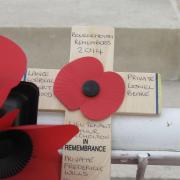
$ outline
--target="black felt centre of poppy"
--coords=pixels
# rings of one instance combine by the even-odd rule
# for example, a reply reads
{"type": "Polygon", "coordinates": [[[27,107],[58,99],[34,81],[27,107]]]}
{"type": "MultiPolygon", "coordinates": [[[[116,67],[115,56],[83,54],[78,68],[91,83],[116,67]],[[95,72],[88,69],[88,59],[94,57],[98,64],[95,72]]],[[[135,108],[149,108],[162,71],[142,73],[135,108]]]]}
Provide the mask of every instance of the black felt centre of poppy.
{"type": "Polygon", "coordinates": [[[30,136],[26,133],[20,130],[7,130],[9,131],[4,131],[0,132],[0,179],[8,178],[13,176],[17,174],[21,171],[23,170],[30,160],[32,156],[33,148],[32,142],[30,136]]]}
{"type": "Polygon", "coordinates": [[[3,109],[0,109],[0,118],[4,116],[6,113],[7,112],[3,109]]]}
{"type": "Polygon", "coordinates": [[[96,81],[92,80],[89,80],[84,83],[82,88],[83,92],[84,95],[90,97],[94,97],[98,95],[100,91],[100,87],[98,83],[96,81]]]}

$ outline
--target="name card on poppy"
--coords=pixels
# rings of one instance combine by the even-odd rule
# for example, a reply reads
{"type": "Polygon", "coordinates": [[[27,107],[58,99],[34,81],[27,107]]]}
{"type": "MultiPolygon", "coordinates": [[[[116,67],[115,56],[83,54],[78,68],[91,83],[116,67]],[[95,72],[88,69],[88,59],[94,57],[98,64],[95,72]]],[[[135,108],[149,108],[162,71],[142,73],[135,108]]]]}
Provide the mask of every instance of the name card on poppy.
{"type": "MultiPolygon", "coordinates": [[[[123,103],[116,113],[122,114],[151,115],[159,114],[161,111],[161,78],[158,73],[154,73],[122,72],[118,72],[124,80],[126,86],[126,90],[125,97],[123,103]]],[[[28,68],[27,73],[24,80],[35,83],[39,87],[40,91],[39,108],[40,110],[63,111],[66,109],[57,99],[54,95],[53,91],[53,87],[55,79],[59,71],[60,70],[54,69],[44,69],[32,68],[28,68]]]]}

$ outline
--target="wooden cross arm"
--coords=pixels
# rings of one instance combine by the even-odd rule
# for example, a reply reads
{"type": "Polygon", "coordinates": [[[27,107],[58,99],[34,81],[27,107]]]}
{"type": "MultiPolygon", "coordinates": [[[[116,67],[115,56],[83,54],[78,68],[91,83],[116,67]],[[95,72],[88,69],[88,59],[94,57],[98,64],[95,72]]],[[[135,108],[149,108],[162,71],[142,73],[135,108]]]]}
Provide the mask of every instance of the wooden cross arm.
{"type": "MultiPolygon", "coordinates": [[[[161,110],[161,78],[160,74],[156,73],[124,72],[118,72],[118,74],[122,76],[126,85],[126,91],[125,98],[121,106],[116,113],[121,114],[125,114],[146,115],[153,115],[160,114],[161,110]]],[[[54,80],[56,76],[59,71],[58,69],[45,69],[29,68],[26,75],[26,80],[35,83],[40,89],[40,99],[39,108],[40,110],[57,111],[65,111],[65,107],[54,97],[53,92],[53,86],[54,80]]]]}

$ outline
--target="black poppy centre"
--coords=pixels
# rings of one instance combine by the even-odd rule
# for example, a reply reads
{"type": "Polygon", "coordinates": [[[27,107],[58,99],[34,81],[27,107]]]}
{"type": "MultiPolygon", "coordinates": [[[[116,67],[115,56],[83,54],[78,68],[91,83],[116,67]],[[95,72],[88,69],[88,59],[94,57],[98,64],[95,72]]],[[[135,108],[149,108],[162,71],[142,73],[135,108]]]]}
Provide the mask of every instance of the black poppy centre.
{"type": "Polygon", "coordinates": [[[89,80],[85,82],[82,87],[82,91],[84,95],[90,97],[94,97],[98,95],[100,91],[100,87],[98,83],[95,81],[93,80],[89,80]]]}
{"type": "Polygon", "coordinates": [[[4,116],[6,113],[7,112],[3,109],[0,109],[0,118],[4,116]]]}
{"type": "Polygon", "coordinates": [[[7,130],[9,131],[4,131],[0,132],[0,179],[8,178],[17,174],[24,169],[24,168],[30,160],[32,156],[33,148],[32,142],[30,137],[29,136],[29,135],[22,131],[18,130],[7,130]]]}

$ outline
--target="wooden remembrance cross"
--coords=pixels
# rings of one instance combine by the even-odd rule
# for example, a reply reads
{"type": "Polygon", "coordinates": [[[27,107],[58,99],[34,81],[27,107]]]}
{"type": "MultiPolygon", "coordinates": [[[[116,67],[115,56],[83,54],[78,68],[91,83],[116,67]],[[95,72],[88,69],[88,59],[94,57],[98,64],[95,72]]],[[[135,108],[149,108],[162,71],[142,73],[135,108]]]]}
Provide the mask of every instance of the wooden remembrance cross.
{"type": "MultiPolygon", "coordinates": [[[[83,116],[79,110],[73,111],[69,111],[64,108],[54,96],[49,96],[53,91],[53,82],[59,70],[55,69],[41,69],[29,68],[27,73],[26,80],[36,83],[40,88],[41,95],[39,109],[42,110],[65,110],[65,124],[76,124],[80,129],[80,133],[69,142],[65,147],[63,151],[63,160],[61,174],[61,180],[109,180],[111,175],[111,117],[108,118],[102,121],[92,121],[83,116]],[[95,151],[94,152],[88,151],[76,151],[67,149],[70,146],[75,146],[77,145],[100,146],[105,147],[106,151],[101,152],[95,151]],[[44,81],[39,81],[36,79],[44,77],[44,81]]],[[[161,109],[161,79],[159,74],[155,73],[144,73],[124,72],[120,72],[121,77],[124,79],[126,87],[125,97],[123,103],[116,113],[123,114],[150,115],[160,114],[161,109]]],[[[73,27],[71,34],[71,44],[70,61],[74,60],[81,57],[90,56],[97,58],[103,63],[105,71],[113,71],[114,53],[114,41],[115,39],[114,28],[100,27],[87,27],[84,26],[80,27],[73,27]]]]}

